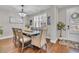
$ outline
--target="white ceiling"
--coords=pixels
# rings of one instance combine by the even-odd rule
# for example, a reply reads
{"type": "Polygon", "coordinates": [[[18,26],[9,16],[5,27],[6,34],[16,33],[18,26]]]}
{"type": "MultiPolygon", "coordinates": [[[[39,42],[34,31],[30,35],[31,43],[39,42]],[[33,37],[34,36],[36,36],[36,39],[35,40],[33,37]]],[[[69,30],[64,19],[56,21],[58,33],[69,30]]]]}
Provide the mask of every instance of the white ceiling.
{"type": "MultiPolygon", "coordinates": [[[[47,9],[52,7],[53,6],[55,5],[26,5],[24,7],[24,12],[28,14],[29,15],[34,14],[47,9]]],[[[21,11],[21,6],[19,5],[0,5],[0,10],[2,10],[10,12],[17,12],[21,11]]],[[[75,5],[56,5],[58,8],[67,8],[75,5]]]]}
{"type": "MultiPolygon", "coordinates": [[[[26,12],[28,14],[34,14],[47,9],[51,7],[50,5],[25,5],[24,8],[24,12],[26,12]]],[[[13,6],[14,8],[20,11],[21,11],[21,6],[13,6]]]]}
{"type": "Polygon", "coordinates": [[[79,5],[56,5],[57,7],[61,9],[62,7],[62,9],[67,8],[75,7],[79,7],[79,5]]]}
{"type": "MultiPolygon", "coordinates": [[[[53,6],[49,5],[24,5],[24,12],[28,14],[29,15],[34,14],[47,9],[53,6]]],[[[3,10],[11,12],[17,12],[21,11],[21,6],[19,5],[0,5],[0,10],[3,10]]]]}

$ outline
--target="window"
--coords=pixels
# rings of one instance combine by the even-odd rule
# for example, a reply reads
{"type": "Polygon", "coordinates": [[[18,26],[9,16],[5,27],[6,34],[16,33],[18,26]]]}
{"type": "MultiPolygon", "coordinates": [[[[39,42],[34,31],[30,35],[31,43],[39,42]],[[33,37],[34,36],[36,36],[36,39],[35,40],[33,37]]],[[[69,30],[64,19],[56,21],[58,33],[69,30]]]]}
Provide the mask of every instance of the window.
{"type": "Polygon", "coordinates": [[[41,14],[43,15],[34,16],[33,27],[36,28],[42,28],[47,26],[47,14],[41,14]]]}

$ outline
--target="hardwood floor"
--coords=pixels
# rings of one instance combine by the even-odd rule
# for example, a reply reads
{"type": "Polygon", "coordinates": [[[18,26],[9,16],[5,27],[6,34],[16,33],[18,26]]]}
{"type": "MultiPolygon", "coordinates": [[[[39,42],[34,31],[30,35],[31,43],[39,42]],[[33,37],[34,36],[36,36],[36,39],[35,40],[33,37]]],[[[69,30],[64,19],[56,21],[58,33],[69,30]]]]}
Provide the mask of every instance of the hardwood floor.
{"type": "MultiPolygon", "coordinates": [[[[5,40],[0,40],[0,53],[19,53],[20,49],[21,48],[18,49],[17,47],[16,49],[13,43],[12,39],[3,39],[5,40]]],[[[35,47],[34,49],[29,47],[24,49],[24,53],[40,53],[38,48],[35,47]]],[[[41,48],[41,53],[46,53],[46,51],[42,49],[41,48]]]]}
{"type": "MultiPolygon", "coordinates": [[[[69,52],[73,53],[74,52],[78,53],[79,51],[78,49],[72,49],[66,46],[58,44],[59,43],[54,44],[50,42],[48,42],[47,45],[47,50],[39,49],[35,47],[34,48],[30,48],[30,47],[24,49],[24,53],[47,53],[47,52],[50,53],[65,53],[69,52]],[[39,51],[41,50],[41,52],[39,51]]],[[[21,49],[15,48],[15,47],[13,43],[12,39],[3,39],[5,40],[0,40],[0,53],[19,53],[19,50],[21,49]]]]}

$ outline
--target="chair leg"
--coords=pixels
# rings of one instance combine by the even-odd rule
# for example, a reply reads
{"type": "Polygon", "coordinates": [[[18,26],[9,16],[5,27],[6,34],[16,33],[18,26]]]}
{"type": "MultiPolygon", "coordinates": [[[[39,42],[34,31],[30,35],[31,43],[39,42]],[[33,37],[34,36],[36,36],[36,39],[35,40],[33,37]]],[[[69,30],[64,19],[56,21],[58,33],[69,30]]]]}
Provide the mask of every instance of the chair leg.
{"type": "Polygon", "coordinates": [[[22,46],[21,51],[22,54],[24,52],[24,48],[22,46]]]}
{"type": "Polygon", "coordinates": [[[13,39],[13,43],[16,48],[17,46],[15,39],[13,39]]]}
{"type": "Polygon", "coordinates": [[[48,51],[47,48],[47,44],[45,44],[45,48],[46,52],[48,51]]]}
{"type": "Polygon", "coordinates": [[[18,53],[19,52],[21,52],[20,43],[21,42],[17,42],[18,53]]]}
{"type": "Polygon", "coordinates": [[[22,42],[22,46],[21,53],[24,52],[24,44],[22,42]]]}
{"type": "Polygon", "coordinates": [[[41,53],[41,49],[39,49],[38,53],[41,53]]]}

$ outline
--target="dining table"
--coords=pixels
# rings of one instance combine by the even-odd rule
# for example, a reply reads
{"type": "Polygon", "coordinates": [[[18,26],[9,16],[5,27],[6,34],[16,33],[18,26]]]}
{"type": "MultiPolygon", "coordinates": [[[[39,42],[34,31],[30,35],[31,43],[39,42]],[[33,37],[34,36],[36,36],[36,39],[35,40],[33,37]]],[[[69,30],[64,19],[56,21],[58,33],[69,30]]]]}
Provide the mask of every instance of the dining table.
{"type": "Polygon", "coordinates": [[[34,37],[39,37],[40,34],[42,33],[40,31],[34,31],[34,30],[33,31],[31,30],[31,31],[23,30],[23,35],[27,36],[31,38],[31,43],[30,46],[28,46],[34,49],[35,46],[36,48],[41,48],[42,49],[45,45],[46,44],[46,41],[43,39],[42,40],[40,39],[40,40],[38,40],[36,39],[36,40],[34,39],[34,37]],[[36,45],[36,43],[39,43],[39,44],[36,45]],[[40,44],[41,46],[40,47],[38,46],[40,44]],[[41,42],[40,43],[38,41],[40,41],[41,40],[41,42]],[[32,40],[35,40],[35,41],[32,41],[32,40]],[[36,43],[33,42],[36,42],[36,43]],[[37,42],[36,41],[37,41],[37,42]]]}
{"type": "MultiPolygon", "coordinates": [[[[30,37],[31,40],[31,42],[34,37],[39,35],[40,33],[40,31],[29,30],[28,32],[28,30],[24,30],[22,31],[24,36],[30,37]]],[[[38,47],[34,45],[33,46],[30,42],[30,44],[31,45],[27,46],[34,49],[34,47],[38,47]]]]}
{"type": "Polygon", "coordinates": [[[23,30],[23,35],[25,35],[29,37],[36,36],[40,34],[40,31],[29,31],[23,30]]]}

